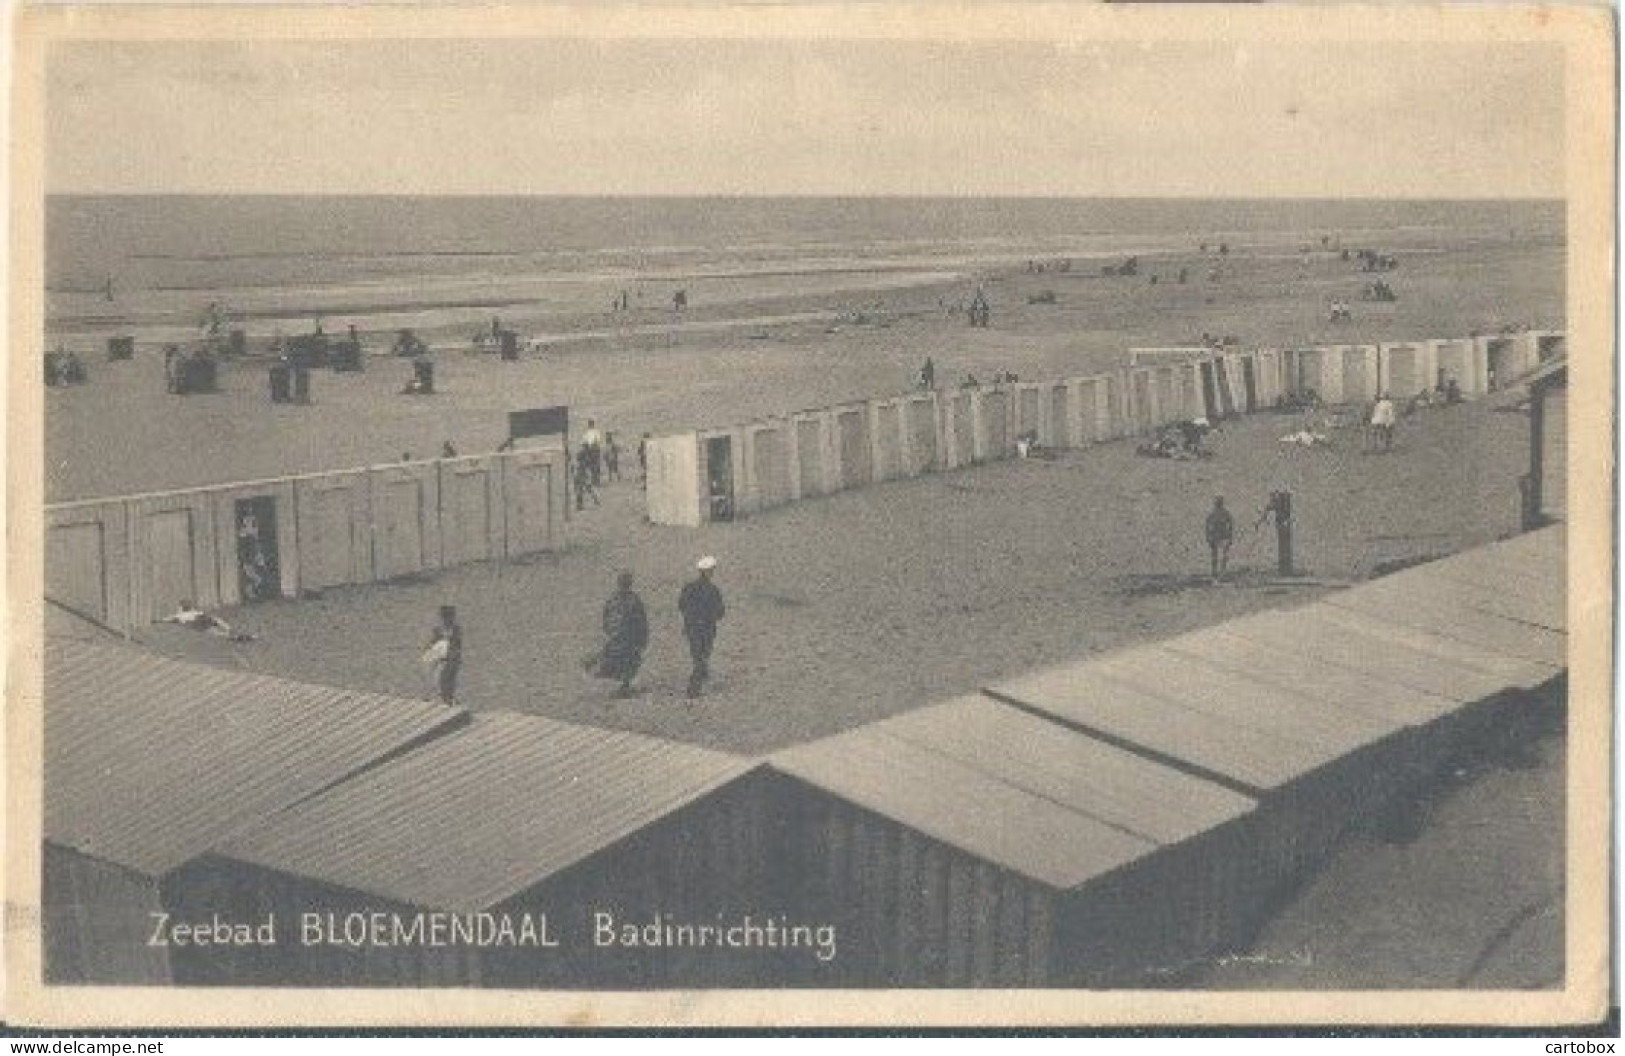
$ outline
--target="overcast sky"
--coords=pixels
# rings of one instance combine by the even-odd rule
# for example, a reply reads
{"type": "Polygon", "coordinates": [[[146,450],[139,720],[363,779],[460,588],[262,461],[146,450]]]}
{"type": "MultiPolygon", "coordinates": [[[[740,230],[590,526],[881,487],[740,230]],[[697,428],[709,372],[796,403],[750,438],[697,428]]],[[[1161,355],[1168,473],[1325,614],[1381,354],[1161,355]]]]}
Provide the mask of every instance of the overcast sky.
{"type": "Polygon", "coordinates": [[[56,43],[47,54],[47,189],[78,193],[917,194],[1473,197],[1562,196],[1564,179],[1562,54],[1554,45],[1339,43],[1256,44],[849,41],[555,40],[349,41],[297,43],[56,43]]]}

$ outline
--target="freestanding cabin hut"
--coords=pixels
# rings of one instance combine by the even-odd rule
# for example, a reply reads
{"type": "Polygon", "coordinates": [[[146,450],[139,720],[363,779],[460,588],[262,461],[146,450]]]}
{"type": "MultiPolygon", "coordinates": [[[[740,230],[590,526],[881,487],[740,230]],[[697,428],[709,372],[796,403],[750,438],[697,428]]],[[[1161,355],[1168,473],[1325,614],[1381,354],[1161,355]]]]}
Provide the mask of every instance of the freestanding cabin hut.
{"type": "Polygon", "coordinates": [[[51,639],[45,653],[44,810],[44,947],[46,980],[56,983],[151,984],[170,982],[172,949],[149,944],[156,913],[175,912],[176,872],[241,829],[464,719],[464,712],[435,703],[397,699],[176,662],[124,646],[51,639]]]}
{"type": "Polygon", "coordinates": [[[979,695],[928,707],[775,754],[770,765],[783,779],[777,810],[786,818],[786,876],[800,879],[793,901],[815,916],[837,922],[841,954],[815,978],[819,985],[993,987],[1144,985],[1180,970],[1191,958],[1234,937],[1248,920],[1242,833],[1253,806],[1251,797],[1143,758],[1059,724],[979,695]]]}
{"type": "Polygon", "coordinates": [[[637,988],[738,984],[816,962],[816,950],[806,946],[740,948],[696,928],[778,922],[768,880],[770,823],[749,776],[757,764],[738,757],[625,732],[570,725],[531,715],[486,711],[460,729],[244,829],[176,876],[175,899],[190,917],[272,915],[293,934],[316,940],[176,958],[176,979],[191,984],[637,988]]]}

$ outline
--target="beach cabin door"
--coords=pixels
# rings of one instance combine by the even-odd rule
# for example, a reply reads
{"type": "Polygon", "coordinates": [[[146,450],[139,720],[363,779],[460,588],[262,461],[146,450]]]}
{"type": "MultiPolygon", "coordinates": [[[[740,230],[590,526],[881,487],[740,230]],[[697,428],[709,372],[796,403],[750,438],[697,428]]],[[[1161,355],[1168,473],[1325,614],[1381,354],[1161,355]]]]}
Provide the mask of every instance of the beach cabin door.
{"type": "Polygon", "coordinates": [[[157,619],[175,611],[182,600],[207,605],[208,599],[200,600],[194,573],[192,512],[186,508],[153,512],[146,521],[148,572],[148,592],[149,618],[157,619]]]}
{"type": "Polygon", "coordinates": [[[1222,417],[1217,392],[1215,377],[1215,364],[1210,360],[1199,365],[1200,372],[1204,414],[1210,421],[1216,422],[1222,417]]]}
{"type": "Polygon", "coordinates": [[[710,521],[728,521],[733,519],[735,507],[734,473],[731,436],[710,437],[706,441],[706,451],[709,483],[710,521]]]}
{"type": "Polygon", "coordinates": [[[1496,387],[1504,386],[1507,381],[1518,374],[1516,349],[1513,341],[1509,339],[1497,339],[1488,341],[1486,351],[1489,371],[1496,387]]]}

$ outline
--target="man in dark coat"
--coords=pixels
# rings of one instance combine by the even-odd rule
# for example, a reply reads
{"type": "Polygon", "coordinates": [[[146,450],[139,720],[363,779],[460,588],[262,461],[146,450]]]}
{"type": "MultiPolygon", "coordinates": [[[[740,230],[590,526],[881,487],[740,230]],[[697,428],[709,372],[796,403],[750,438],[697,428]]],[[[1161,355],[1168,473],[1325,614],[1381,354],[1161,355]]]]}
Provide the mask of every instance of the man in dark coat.
{"type": "Polygon", "coordinates": [[[603,607],[602,624],[607,640],[599,658],[597,674],[601,677],[617,679],[620,684],[614,695],[620,699],[633,696],[632,682],[641,666],[642,657],[648,643],[649,633],[645,607],[632,588],[633,574],[625,571],[619,574],[616,591],[603,607]]]}
{"type": "Polygon", "coordinates": [[[680,593],[678,606],[683,619],[684,632],[689,644],[693,665],[686,694],[691,698],[700,697],[704,682],[709,678],[709,663],[718,624],[725,614],[725,608],[721,592],[712,581],[712,575],[717,563],[715,557],[707,556],[697,561],[698,576],[684,585],[680,593]]]}

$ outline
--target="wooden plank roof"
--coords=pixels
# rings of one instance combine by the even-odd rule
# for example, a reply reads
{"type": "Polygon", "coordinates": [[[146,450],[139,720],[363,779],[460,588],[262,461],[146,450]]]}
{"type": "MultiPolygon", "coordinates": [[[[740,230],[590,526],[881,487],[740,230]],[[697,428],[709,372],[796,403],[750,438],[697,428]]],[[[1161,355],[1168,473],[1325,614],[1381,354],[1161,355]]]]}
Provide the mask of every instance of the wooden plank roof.
{"type": "Polygon", "coordinates": [[[44,689],[45,839],[156,878],[212,848],[232,833],[466,717],[464,713],[435,702],[402,699],[190,664],[124,646],[52,638],[46,643],[44,689]]]}
{"type": "Polygon", "coordinates": [[[680,743],[509,712],[482,712],[461,729],[250,827],[222,845],[219,852],[230,858],[431,909],[472,912],[490,908],[689,805],[757,767],[751,760],[680,743]]]}

